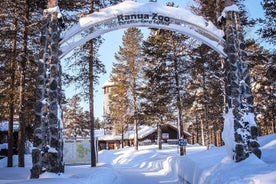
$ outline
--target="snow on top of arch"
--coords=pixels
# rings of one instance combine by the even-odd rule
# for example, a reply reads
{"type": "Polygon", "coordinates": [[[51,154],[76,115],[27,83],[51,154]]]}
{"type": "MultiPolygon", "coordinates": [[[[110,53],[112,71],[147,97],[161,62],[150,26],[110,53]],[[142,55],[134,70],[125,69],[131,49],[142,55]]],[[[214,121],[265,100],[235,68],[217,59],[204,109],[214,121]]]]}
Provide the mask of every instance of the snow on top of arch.
{"type": "Polygon", "coordinates": [[[140,3],[132,1],[128,0],[130,1],[125,1],[119,4],[99,10],[99,12],[88,15],[85,17],[81,18],[79,22],[81,26],[84,26],[91,23],[100,21],[107,18],[111,18],[117,15],[123,14],[131,12],[132,13],[144,13],[149,12],[163,14],[180,19],[187,20],[189,20],[189,22],[193,22],[202,27],[207,27],[205,26],[209,24],[208,23],[203,17],[197,16],[193,14],[189,11],[185,9],[173,7],[163,6],[156,3],[151,2],[147,3],[140,3]]]}
{"type": "Polygon", "coordinates": [[[89,23],[97,22],[103,19],[115,17],[113,16],[130,12],[135,13],[156,12],[176,18],[184,20],[189,20],[187,21],[192,22],[202,27],[207,27],[211,28],[212,26],[217,30],[214,25],[210,25],[213,23],[207,21],[202,17],[194,14],[188,10],[181,8],[172,7],[159,5],[158,3],[148,2],[150,3],[140,3],[132,1],[128,0],[130,1],[125,1],[121,3],[114,6],[109,7],[102,9],[95,13],[87,15],[87,16],[80,19],[80,25],[83,26],[89,23]]]}
{"type": "Polygon", "coordinates": [[[92,24],[96,23],[116,17],[117,15],[133,13],[157,13],[161,15],[165,15],[174,18],[182,20],[186,20],[188,22],[192,23],[205,29],[222,38],[225,33],[221,30],[216,28],[213,23],[204,19],[203,17],[195,15],[188,10],[181,8],[171,7],[159,5],[158,3],[148,2],[150,3],[140,3],[128,0],[113,6],[98,10],[99,11],[81,18],[80,19],[78,24],[76,24],[64,33],[63,40],[69,39],[71,37],[79,30],[84,30],[88,26],[92,24]]]}

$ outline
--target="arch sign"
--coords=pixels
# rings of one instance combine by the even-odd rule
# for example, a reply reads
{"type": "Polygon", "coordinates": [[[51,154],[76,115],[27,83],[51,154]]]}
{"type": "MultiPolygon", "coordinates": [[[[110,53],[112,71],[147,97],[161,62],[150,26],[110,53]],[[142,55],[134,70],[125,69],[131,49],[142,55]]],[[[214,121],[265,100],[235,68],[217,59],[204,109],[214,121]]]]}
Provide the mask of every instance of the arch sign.
{"type": "Polygon", "coordinates": [[[78,23],[65,32],[60,43],[60,49],[62,53],[59,58],[62,58],[72,50],[88,41],[105,33],[120,29],[131,27],[148,27],[176,31],[201,41],[226,58],[226,55],[223,50],[224,46],[223,31],[216,28],[210,21],[206,21],[203,17],[194,15],[189,11],[179,8],[158,5],[157,3],[151,2],[143,4],[132,1],[125,1],[114,6],[99,10],[99,11],[81,18],[78,23]]]}

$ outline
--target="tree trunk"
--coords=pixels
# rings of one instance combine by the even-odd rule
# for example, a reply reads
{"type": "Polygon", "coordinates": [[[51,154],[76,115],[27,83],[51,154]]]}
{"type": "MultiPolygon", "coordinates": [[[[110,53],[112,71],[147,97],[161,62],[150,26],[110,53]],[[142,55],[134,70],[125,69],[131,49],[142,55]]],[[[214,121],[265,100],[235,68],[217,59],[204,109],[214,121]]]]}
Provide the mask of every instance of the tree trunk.
{"type": "Polygon", "coordinates": [[[201,122],[201,141],[203,146],[207,145],[205,143],[205,138],[204,134],[205,136],[204,131],[204,125],[203,120],[199,121],[201,122]]]}
{"type": "MultiPolygon", "coordinates": [[[[13,148],[14,144],[13,133],[13,128],[14,120],[13,122],[14,112],[14,104],[13,99],[14,97],[13,90],[10,95],[9,113],[9,121],[8,138],[8,156],[7,167],[13,167],[13,148]]],[[[14,77],[12,77],[11,87],[14,88],[14,77]]]]}
{"type": "Polygon", "coordinates": [[[25,163],[24,163],[25,145],[25,118],[24,114],[25,106],[24,94],[25,92],[25,75],[26,63],[22,63],[26,61],[22,61],[21,66],[20,77],[19,96],[19,122],[18,141],[18,166],[20,167],[24,167],[25,163]]]}
{"type": "Polygon", "coordinates": [[[134,121],[135,131],[134,142],[135,150],[138,150],[139,142],[138,133],[138,129],[139,117],[138,112],[137,97],[136,92],[137,88],[136,79],[137,76],[132,76],[133,80],[132,79],[133,85],[131,91],[132,91],[134,111],[134,121]]]}
{"type": "Polygon", "coordinates": [[[94,75],[93,73],[94,69],[93,65],[94,63],[93,61],[94,57],[93,44],[93,40],[89,42],[90,46],[90,50],[89,65],[89,101],[90,119],[90,132],[91,150],[91,167],[95,167],[96,165],[96,155],[95,140],[95,136],[94,131],[95,127],[94,120],[94,83],[94,75]]]}
{"type": "Polygon", "coordinates": [[[196,118],[195,120],[196,124],[196,142],[194,143],[199,143],[199,129],[200,131],[199,125],[198,118],[196,115],[195,119],[196,118]]]}
{"type": "MultiPolygon", "coordinates": [[[[162,133],[161,126],[161,122],[157,122],[157,139],[158,149],[162,149],[162,133]]],[[[161,117],[160,119],[162,119],[161,117]]]]}
{"type": "MultiPolygon", "coordinates": [[[[91,154],[91,167],[96,167],[96,154],[95,139],[95,135],[94,131],[95,127],[94,112],[94,61],[95,57],[94,52],[94,41],[92,40],[88,43],[90,44],[89,49],[89,75],[89,101],[90,119],[90,128],[91,154]]],[[[88,13],[94,13],[94,5],[95,1],[93,1],[92,3],[91,1],[90,12],[88,13]]]]}
{"type": "MultiPolygon", "coordinates": [[[[15,85],[15,79],[16,61],[16,49],[17,45],[16,36],[17,32],[18,31],[14,31],[12,37],[12,49],[11,47],[12,57],[13,57],[11,60],[10,67],[11,75],[10,90],[11,90],[9,98],[9,120],[8,139],[8,161],[7,166],[9,167],[13,167],[13,154],[14,140],[13,136],[14,112],[14,105],[15,101],[14,97],[15,85]]],[[[17,19],[14,20],[14,24],[15,30],[19,29],[18,28],[17,19]]]]}
{"type": "Polygon", "coordinates": [[[25,165],[24,159],[25,149],[25,118],[24,114],[25,110],[25,100],[24,96],[25,92],[25,75],[27,59],[28,37],[28,30],[29,10],[29,0],[26,0],[24,8],[25,15],[24,16],[25,22],[24,20],[23,40],[22,55],[20,75],[20,79],[19,96],[19,123],[18,142],[18,166],[20,167],[24,167],[25,165]]]}
{"type": "Polygon", "coordinates": [[[131,90],[132,92],[133,99],[134,113],[134,121],[135,131],[134,142],[135,150],[138,150],[139,143],[138,132],[138,119],[140,118],[138,118],[137,97],[135,92],[136,92],[135,90],[137,89],[136,84],[136,76],[134,76],[132,82],[133,82],[133,86],[131,90]]]}
{"type": "Polygon", "coordinates": [[[210,135],[209,130],[209,122],[208,118],[209,114],[208,103],[209,99],[208,98],[208,94],[206,86],[206,77],[205,70],[206,70],[204,67],[203,72],[203,74],[202,79],[203,77],[202,83],[203,81],[203,86],[204,102],[204,108],[205,128],[204,135],[203,135],[205,140],[205,144],[207,147],[208,150],[209,148],[209,143],[210,145],[209,141],[210,141],[209,133],[210,135]]]}
{"type": "Polygon", "coordinates": [[[121,134],[121,148],[124,148],[124,127],[122,125],[121,134]]]}
{"type": "Polygon", "coordinates": [[[138,137],[138,122],[136,118],[136,115],[133,116],[135,116],[134,121],[134,144],[135,150],[138,150],[138,146],[139,142],[138,137]]]}
{"type": "MultiPolygon", "coordinates": [[[[177,116],[178,120],[180,136],[179,139],[184,139],[184,125],[182,121],[182,102],[180,90],[179,78],[179,74],[177,73],[178,69],[178,63],[175,55],[174,62],[174,77],[176,88],[176,104],[178,113],[177,116]]],[[[180,146],[180,156],[185,155],[185,148],[184,146],[180,146]]]]}

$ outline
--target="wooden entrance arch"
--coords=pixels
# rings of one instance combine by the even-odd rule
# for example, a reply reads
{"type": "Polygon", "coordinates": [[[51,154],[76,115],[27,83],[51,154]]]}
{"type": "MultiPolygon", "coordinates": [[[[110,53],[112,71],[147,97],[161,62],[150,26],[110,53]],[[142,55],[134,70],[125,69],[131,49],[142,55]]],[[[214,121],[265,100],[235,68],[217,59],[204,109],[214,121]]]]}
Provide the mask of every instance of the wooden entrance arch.
{"type": "Polygon", "coordinates": [[[84,43],[105,33],[120,29],[132,27],[146,27],[170,30],[178,32],[197,39],[209,46],[223,56],[226,57],[224,50],[225,41],[223,38],[224,34],[222,30],[217,29],[211,22],[204,19],[203,17],[197,16],[184,9],[165,6],[161,6],[156,3],[149,3],[143,4],[132,1],[124,1],[124,2],[114,6],[99,10],[99,11],[81,18],[78,23],[73,26],[65,32],[61,41],[60,42],[62,54],[61,53],[60,58],[64,57],[70,51],[84,43]]]}

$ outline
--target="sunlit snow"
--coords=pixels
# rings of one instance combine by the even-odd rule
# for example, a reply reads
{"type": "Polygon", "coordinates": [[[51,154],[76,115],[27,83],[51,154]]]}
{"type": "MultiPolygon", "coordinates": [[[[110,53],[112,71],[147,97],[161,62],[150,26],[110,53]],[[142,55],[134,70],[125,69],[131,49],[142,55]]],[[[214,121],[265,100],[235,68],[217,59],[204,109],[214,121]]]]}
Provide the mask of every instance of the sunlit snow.
{"type": "Polygon", "coordinates": [[[184,181],[195,184],[251,184],[271,184],[276,183],[276,134],[274,134],[258,138],[262,149],[263,156],[259,159],[252,154],[249,158],[243,161],[236,163],[227,155],[225,147],[212,147],[208,151],[205,146],[195,145],[187,145],[187,155],[180,157],[176,145],[163,144],[163,150],[158,150],[158,145],[142,146],[139,147],[139,151],[135,151],[133,147],[128,147],[123,149],[113,150],[104,150],[99,152],[99,162],[95,168],[91,168],[90,165],[66,165],[64,174],[43,173],[39,179],[29,180],[31,164],[31,155],[26,155],[26,168],[17,168],[17,156],[14,156],[14,161],[15,167],[11,168],[6,168],[7,158],[0,160],[0,184],[13,183],[18,183],[22,184],[26,183],[47,184],[53,183],[66,184],[74,184],[78,183],[83,184],[147,184],[168,183],[173,184],[184,183],[184,181]]]}

